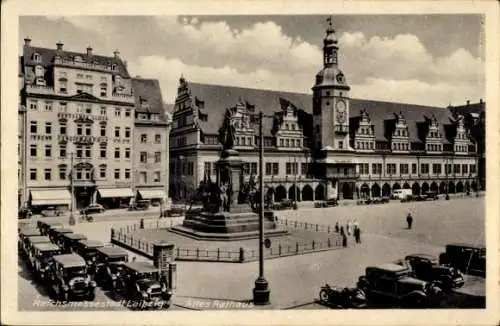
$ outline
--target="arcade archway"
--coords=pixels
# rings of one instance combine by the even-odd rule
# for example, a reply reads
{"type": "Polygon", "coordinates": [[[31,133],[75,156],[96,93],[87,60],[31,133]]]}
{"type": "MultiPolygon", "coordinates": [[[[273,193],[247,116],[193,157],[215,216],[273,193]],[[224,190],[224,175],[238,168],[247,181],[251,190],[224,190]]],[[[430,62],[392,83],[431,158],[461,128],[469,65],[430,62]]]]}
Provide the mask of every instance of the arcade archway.
{"type": "Polygon", "coordinates": [[[281,200],[286,199],[286,194],[287,194],[286,190],[284,186],[281,185],[277,187],[275,191],[275,201],[278,202],[283,201],[281,200]]]}
{"type": "Polygon", "coordinates": [[[302,190],[302,200],[305,201],[312,201],[313,199],[313,190],[311,186],[309,185],[305,185],[302,190]]]}

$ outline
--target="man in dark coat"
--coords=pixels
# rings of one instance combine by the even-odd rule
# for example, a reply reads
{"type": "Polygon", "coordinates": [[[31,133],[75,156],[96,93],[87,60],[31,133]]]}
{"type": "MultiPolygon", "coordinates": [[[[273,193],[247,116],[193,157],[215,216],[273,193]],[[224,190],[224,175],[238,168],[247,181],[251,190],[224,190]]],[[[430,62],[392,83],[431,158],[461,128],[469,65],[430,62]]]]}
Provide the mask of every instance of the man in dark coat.
{"type": "Polygon", "coordinates": [[[412,229],[413,217],[412,218],[411,213],[408,213],[406,220],[407,220],[408,229],[412,229]]]}
{"type": "Polygon", "coordinates": [[[360,239],[360,229],[357,225],[354,229],[354,235],[356,243],[360,243],[361,242],[360,239]]]}

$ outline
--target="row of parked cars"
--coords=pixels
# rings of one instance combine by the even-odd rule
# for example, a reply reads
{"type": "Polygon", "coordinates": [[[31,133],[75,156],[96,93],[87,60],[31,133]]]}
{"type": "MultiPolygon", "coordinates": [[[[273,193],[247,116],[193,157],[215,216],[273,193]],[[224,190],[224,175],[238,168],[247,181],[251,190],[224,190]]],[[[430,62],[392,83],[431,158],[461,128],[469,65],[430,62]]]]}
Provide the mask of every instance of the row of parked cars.
{"type": "Polygon", "coordinates": [[[76,300],[94,300],[96,287],[99,286],[133,302],[135,307],[144,307],[169,308],[171,301],[172,289],[167,279],[161,277],[158,269],[149,261],[140,261],[129,262],[127,252],[121,248],[103,244],[99,241],[89,240],[85,235],[74,233],[70,228],[64,228],[60,222],[38,221],[37,227],[27,226],[20,226],[18,244],[20,256],[24,258],[30,268],[35,279],[48,287],[55,300],[66,302],[76,300]]]}
{"type": "Polygon", "coordinates": [[[439,259],[429,254],[412,254],[394,262],[367,267],[364,275],[359,277],[355,288],[340,288],[328,285],[321,287],[319,298],[322,303],[342,308],[362,308],[382,302],[395,306],[406,308],[418,308],[439,307],[445,295],[465,285],[464,273],[473,273],[485,276],[486,258],[486,252],[484,247],[456,243],[447,245],[444,253],[440,254],[439,259]]]}

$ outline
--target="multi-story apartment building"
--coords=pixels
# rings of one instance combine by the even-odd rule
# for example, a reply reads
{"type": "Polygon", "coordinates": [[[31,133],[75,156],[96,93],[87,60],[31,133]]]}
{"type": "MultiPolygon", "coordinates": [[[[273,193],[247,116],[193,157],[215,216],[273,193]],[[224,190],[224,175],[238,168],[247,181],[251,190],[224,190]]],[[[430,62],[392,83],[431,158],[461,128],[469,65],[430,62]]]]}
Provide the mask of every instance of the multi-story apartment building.
{"type": "Polygon", "coordinates": [[[134,159],[135,111],[136,99],[134,95],[133,85],[125,64],[116,50],[112,56],[95,55],[90,45],[84,53],[72,52],[64,49],[62,42],[56,43],[56,50],[31,46],[31,40],[26,38],[21,59],[21,70],[24,83],[21,93],[21,108],[25,106],[25,112],[19,109],[20,117],[24,116],[20,130],[24,130],[25,148],[20,148],[23,152],[20,156],[21,160],[25,157],[21,170],[25,187],[20,188],[20,201],[33,208],[49,206],[70,206],[72,196],[69,189],[74,188],[73,197],[78,208],[98,201],[109,207],[116,207],[129,203],[134,195],[134,159]]]}
{"type": "Polygon", "coordinates": [[[172,195],[179,195],[184,189],[194,187],[202,181],[205,175],[215,176],[214,163],[218,160],[221,147],[218,141],[218,133],[228,107],[236,130],[236,147],[244,163],[243,167],[246,174],[258,175],[258,122],[255,115],[259,111],[264,111],[264,180],[268,195],[278,201],[285,198],[301,200],[315,200],[334,197],[341,198],[354,198],[362,196],[389,196],[394,189],[407,188],[418,194],[428,191],[443,193],[461,192],[478,189],[476,154],[476,147],[470,138],[470,131],[461,114],[453,115],[450,108],[445,108],[355,99],[349,97],[350,87],[338,61],[338,43],[332,26],[327,29],[323,50],[324,54],[323,67],[316,76],[312,95],[192,83],[181,76],[175,101],[170,141],[171,155],[170,163],[172,195]]]}
{"type": "Polygon", "coordinates": [[[147,199],[156,202],[164,202],[168,197],[168,164],[169,158],[168,143],[170,128],[170,123],[163,108],[163,101],[160,86],[157,80],[149,79],[141,79],[135,78],[132,80],[136,101],[134,139],[135,156],[134,159],[134,182],[138,199],[147,199]]]}

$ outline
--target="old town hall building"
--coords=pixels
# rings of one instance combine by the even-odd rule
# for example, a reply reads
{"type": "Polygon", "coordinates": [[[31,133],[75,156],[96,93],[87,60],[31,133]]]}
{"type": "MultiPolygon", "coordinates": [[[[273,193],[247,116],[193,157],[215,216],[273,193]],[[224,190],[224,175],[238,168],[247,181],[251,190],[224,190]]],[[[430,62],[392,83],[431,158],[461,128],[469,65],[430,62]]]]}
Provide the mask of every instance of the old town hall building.
{"type": "Polygon", "coordinates": [[[350,199],[365,196],[389,196],[395,189],[408,188],[415,194],[427,192],[451,193],[478,190],[476,149],[463,115],[449,108],[355,99],[350,97],[350,86],[338,59],[338,42],[331,24],[326,32],[323,48],[323,67],[316,76],[312,95],[194,83],[181,76],[173,110],[173,122],[170,137],[170,190],[173,198],[194,190],[206,175],[215,178],[215,163],[218,159],[221,147],[217,139],[225,112],[229,107],[236,130],[236,147],[243,161],[245,174],[258,176],[258,124],[255,116],[260,111],[264,111],[264,178],[267,194],[277,201],[287,198],[306,201],[330,198],[350,199]]]}

